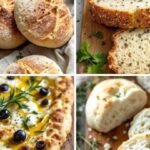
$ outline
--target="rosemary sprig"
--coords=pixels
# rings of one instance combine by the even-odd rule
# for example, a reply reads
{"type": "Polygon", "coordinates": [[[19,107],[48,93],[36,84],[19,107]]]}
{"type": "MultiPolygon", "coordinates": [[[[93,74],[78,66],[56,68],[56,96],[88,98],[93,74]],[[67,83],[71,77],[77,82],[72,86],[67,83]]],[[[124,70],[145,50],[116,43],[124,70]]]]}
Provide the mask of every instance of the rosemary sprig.
{"type": "Polygon", "coordinates": [[[24,129],[29,130],[28,122],[30,119],[28,116],[27,118],[23,120],[22,124],[23,124],[24,129]]]}
{"type": "Polygon", "coordinates": [[[0,109],[4,109],[8,108],[11,104],[15,104],[20,108],[25,109],[29,108],[26,105],[21,103],[24,99],[27,100],[28,100],[27,97],[27,95],[32,96],[33,96],[33,95],[29,93],[37,89],[38,88],[42,87],[38,85],[40,84],[40,82],[36,83],[33,81],[36,81],[31,79],[29,80],[28,81],[29,87],[26,91],[20,90],[22,89],[15,88],[11,90],[9,95],[8,98],[4,99],[5,98],[0,98],[0,109]]]}

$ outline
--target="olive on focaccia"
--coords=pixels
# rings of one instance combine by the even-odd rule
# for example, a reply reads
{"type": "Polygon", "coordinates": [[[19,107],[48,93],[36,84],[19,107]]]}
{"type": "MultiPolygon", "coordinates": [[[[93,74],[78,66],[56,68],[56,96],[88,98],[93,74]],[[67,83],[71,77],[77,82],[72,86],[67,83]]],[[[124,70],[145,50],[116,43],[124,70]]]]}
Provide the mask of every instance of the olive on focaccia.
{"type": "Polygon", "coordinates": [[[72,121],[72,117],[73,93],[73,85],[71,77],[57,77],[53,78],[49,77],[28,77],[24,76],[20,77],[0,77],[0,150],[59,150],[67,139],[67,135],[70,133],[71,129],[72,121]]]}

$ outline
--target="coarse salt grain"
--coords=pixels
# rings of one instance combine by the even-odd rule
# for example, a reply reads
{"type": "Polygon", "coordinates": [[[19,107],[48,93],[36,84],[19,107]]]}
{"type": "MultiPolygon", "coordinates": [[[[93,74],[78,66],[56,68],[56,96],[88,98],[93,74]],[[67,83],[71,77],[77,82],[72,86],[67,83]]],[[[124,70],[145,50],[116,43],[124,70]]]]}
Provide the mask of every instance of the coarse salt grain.
{"type": "Polygon", "coordinates": [[[111,149],[111,145],[109,143],[105,143],[104,146],[104,150],[110,150],[111,149]]]}

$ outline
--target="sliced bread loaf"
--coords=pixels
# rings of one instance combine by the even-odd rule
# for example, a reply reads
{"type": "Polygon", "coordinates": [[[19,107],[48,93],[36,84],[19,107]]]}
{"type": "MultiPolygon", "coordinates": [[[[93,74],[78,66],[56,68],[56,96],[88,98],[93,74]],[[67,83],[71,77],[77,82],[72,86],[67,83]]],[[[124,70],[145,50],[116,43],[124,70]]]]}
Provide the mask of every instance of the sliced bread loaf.
{"type": "Polygon", "coordinates": [[[97,21],[99,23],[106,24],[104,25],[110,26],[124,28],[146,27],[150,27],[150,1],[148,0],[90,0],[91,7],[93,16],[93,19],[97,21]]]}
{"type": "Polygon", "coordinates": [[[150,135],[148,134],[141,134],[137,135],[130,139],[122,143],[122,145],[117,149],[120,150],[150,150],[150,135]]]}
{"type": "Polygon", "coordinates": [[[108,58],[109,66],[109,68],[113,70],[114,72],[124,74],[149,74],[150,72],[150,28],[145,28],[147,29],[132,29],[124,31],[120,31],[113,35],[113,48],[110,50],[108,58]]]}
{"type": "Polygon", "coordinates": [[[139,86],[132,82],[124,79],[111,79],[100,82],[98,85],[95,86],[90,95],[86,104],[86,117],[88,125],[92,128],[98,131],[106,133],[110,131],[115,128],[128,119],[132,117],[144,107],[147,102],[147,97],[146,92],[139,87],[139,86]]]}
{"type": "Polygon", "coordinates": [[[138,134],[143,134],[141,133],[150,134],[150,108],[146,108],[148,109],[145,109],[138,113],[134,118],[131,124],[131,126],[129,130],[128,134],[130,138],[138,134]]]}

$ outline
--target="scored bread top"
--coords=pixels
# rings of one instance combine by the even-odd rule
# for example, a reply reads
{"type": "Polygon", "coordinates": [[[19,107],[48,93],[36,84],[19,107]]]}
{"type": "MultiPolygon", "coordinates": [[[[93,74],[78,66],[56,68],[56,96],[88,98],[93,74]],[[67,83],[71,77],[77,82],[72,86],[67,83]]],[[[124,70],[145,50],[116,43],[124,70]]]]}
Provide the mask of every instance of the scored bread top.
{"type": "Polygon", "coordinates": [[[113,37],[113,47],[109,53],[108,59],[109,63],[109,68],[116,72],[116,73],[133,74],[146,74],[150,73],[150,51],[149,53],[150,45],[150,37],[149,39],[150,33],[150,29],[148,28],[144,29],[132,29],[124,31],[120,31],[116,33],[113,37]]]}
{"type": "Polygon", "coordinates": [[[66,5],[62,0],[34,0],[16,0],[15,11],[15,17],[17,25],[19,29],[26,38],[33,43],[37,45],[50,48],[54,48],[59,47],[63,45],[69,40],[73,33],[73,21],[69,9],[66,5]]]}
{"type": "Polygon", "coordinates": [[[43,74],[41,73],[46,74],[62,74],[62,72],[59,66],[52,60],[47,57],[40,55],[30,55],[32,56],[28,56],[21,59],[16,62],[9,65],[4,72],[4,73],[13,74],[43,74]]]}

